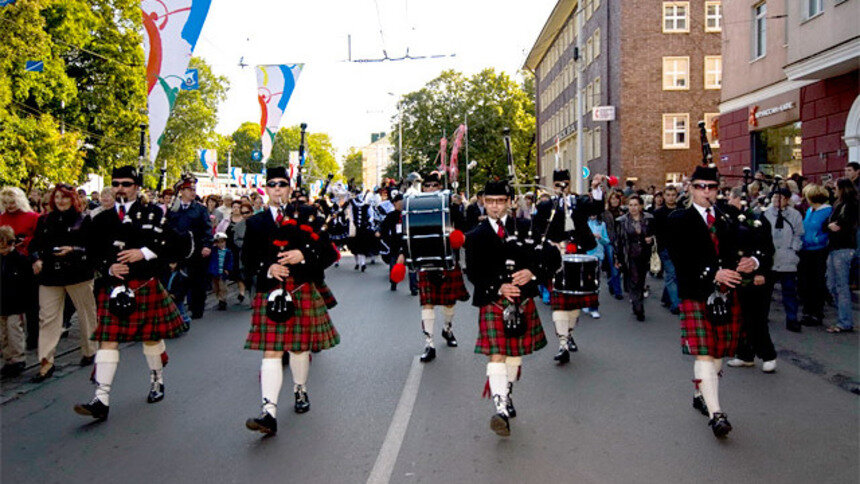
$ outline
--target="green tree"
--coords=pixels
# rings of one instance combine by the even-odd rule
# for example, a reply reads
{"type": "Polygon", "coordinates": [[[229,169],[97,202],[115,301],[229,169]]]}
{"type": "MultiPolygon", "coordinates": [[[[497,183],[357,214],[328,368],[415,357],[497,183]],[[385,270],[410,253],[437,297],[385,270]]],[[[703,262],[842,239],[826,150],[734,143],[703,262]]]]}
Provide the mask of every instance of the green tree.
{"type": "Polygon", "coordinates": [[[260,149],[261,144],[260,137],[260,124],[253,122],[244,122],[230,136],[233,148],[232,155],[232,165],[241,168],[244,172],[248,173],[261,172],[262,164],[252,161],[252,151],[260,149]]]}
{"type": "Polygon", "coordinates": [[[353,179],[361,182],[363,175],[363,153],[351,147],[349,153],[345,156],[343,164],[343,178],[347,180],[353,179]]]}
{"type": "MultiPolygon", "coordinates": [[[[520,84],[506,74],[487,68],[469,78],[456,71],[445,71],[417,91],[406,94],[401,98],[403,118],[403,155],[404,173],[415,171],[425,173],[438,167],[439,140],[444,135],[450,137],[454,130],[468,118],[469,157],[479,163],[471,173],[470,181],[474,187],[482,185],[492,176],[505,177],[508,171],[502,135],[503,127],[511,128],[512,148],[518,180],[523,183],[530,181],[536,170],[535,162],[527,163],[527,155],[530,149],[535,126],[534,82],[529,73],[523,73],[523,80],[520,84]]],[[[465,147],[460,151],[460,187],[465,183],[465,147]]],[[[393,157],[397,159],[398,133],[395,117],[392,129],[395,152],[393,157]]],[[[393,165],[386,170],[386,176],[396,176],[397,167],[393,165]]],[[[449,151],[453,140],[449,139],[449,151]]]]}
{"type": "MultiPolygon", "coordinates": [[[[303,171],[304,181],[309,182],[318,179],[324,179],[330,173],[339,176],[340,169],[336,161],[335,150],[328,134],[324,133],[308,132],[306,136],[306,161],[303,171]]],[[[251,161],[252,150],[260,149],[260,129],[259,124],[245,121],[231,136],[234,143],[233,160],[233,166],[241,166],[245,172],[258,173],[263,169],[262,163],[251,161]]],[[[298,151],[301,135],[301,126],[282,127],[276,134],[272,150],[267,166],[287,166],[289,162],[289,151],[298,151]]]]}

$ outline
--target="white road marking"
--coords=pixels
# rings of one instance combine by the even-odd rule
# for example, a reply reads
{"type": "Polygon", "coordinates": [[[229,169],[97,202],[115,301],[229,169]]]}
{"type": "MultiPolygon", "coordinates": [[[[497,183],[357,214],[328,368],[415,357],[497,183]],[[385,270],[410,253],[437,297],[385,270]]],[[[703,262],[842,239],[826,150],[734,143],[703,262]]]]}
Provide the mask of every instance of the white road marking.
{"type": "Polygon", "coordinates": [[[405,385],[379,454],[367,481],[368,484],[386,484],[390,481],[393,470],[409,424],[418,392],[423,371],[423,364],[421,364],[418,355],[413,360],[405,385]]]}

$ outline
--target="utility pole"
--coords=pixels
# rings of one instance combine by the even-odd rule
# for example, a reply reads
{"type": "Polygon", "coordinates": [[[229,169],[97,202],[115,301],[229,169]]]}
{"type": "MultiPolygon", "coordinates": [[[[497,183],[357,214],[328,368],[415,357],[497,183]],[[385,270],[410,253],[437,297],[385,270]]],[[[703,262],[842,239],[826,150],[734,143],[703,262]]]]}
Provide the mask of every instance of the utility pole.
{"type": "Polygon", "coordinates": [[[399,120],[398,125],[398,178],[402,181],[403,177],[402,162],[403,158],[402,147],[402,102],[398,100],[398,116],[399,120]]]}
{"type": "Polygon", "coordinates": [[[466,128],[465,139],[465,160],[466,182],[466,203],[470,198],[470,190],[469,157],[469,140],[468,115],[467,111],[464,116],[464,124],[466,128]]]}
{"type": "Polygon", "coordinates": [[[583,140],[584,132],[583,128],[584,114],[584,101],[582,93],[582,77],[584,74],[582,59],[583,52],[582,41],[583,25],[584,21],[581,4],[578,4],[575,16],[576,36],[575,48],[578,54],[576,61],[576,110],[575,114],[577,126],[576,149],[576,157],[575,170],[572,176],[574,183],[574,189],[577,194],[582,193],[582,184],[583,186],[582,172],[584,153],[584,147],[583,140]]]}

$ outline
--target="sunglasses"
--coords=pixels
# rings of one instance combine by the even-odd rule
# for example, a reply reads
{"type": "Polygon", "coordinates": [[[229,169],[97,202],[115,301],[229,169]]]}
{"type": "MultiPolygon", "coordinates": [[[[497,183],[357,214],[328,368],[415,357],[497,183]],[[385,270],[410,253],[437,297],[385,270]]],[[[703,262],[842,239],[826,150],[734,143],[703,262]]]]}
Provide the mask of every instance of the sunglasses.
{"type": "Polygon", "coordinates": [[[277,187],[280,188],[284,188],[289,186],[289,182],[283,181],[270,181],[266,183],[266,187],[273,188],[277,187]]]}
{"type": "Polygon", "coordinates": [[[247,215],[253,213],[250,211],[241,211],[242,216],[243,215],[247,215]]]}
{"type": "Polygon", "coordinates": [[[569,185],[566,183],[555,183],[554,186],[556,188],[565,188],[569,185]]]}
{"type": "Polygon", "coordinates": [[[134,186],[135,184],[134,182],[126,181],[121,182],[117,181],[112,181],[111,186],[115,188],[118,187],[123,186],[121,187],[128,188],[134,186]]]}
{"type": "Polygon", "coordinates": [[[719,184],[713,183],[715,184],[701,183],[694,183],[693,186],[694,187],[701,190],[716,190],[719,188],[719,184]]]}
{"type": "Polygon", "coordinates": [[[436,188],[441,186],[441,184],[437,183],[426,183],[422,185],[426,188],[436,188]]]}

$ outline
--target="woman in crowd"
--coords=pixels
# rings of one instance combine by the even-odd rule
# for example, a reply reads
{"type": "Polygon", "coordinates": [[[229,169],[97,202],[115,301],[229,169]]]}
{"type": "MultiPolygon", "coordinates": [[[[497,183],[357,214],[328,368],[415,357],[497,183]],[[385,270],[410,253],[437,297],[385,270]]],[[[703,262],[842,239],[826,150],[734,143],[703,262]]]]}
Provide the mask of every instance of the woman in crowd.
{"type": "Polygon", "coordinates": [[[105,187],[99,194],[99,205],[95,208],[89,211],[88,215],[91,219],[103,211],[107,210],[111,210],[114,208],[115,202],[113,194],[111,187],[105,187]]]}
{"type": "Polygon", "coordinates": [[[221,222],[224,216],[222,212],[217,209],[220,205],[220,197],[214,194],[205,197],[205,205],[209,214],[210,218],[210,225],[213,229],[213,234],[215,233],[214,230],[217,225],[221,222]]]}
{"type": "Polygon", "coordinates": [[[614,254],[615,250],[614,245],[616,238],[615,222],[617,218],[623,215],[621,193],[615,189],[609,192],[606,201],[606,208],[602,215],[603,220],[609,237],[610,242],[606,247],[606,259],[607,263],[606,270],[609,276],[608,282],[609,292],[618,300],[623,299],[620,270],[614,265],[615,256],[614,254]]]}
{"type": "Polygon", "coordinates": [[[223,233],[227,235],[227,247],[231,252],[234,265],[229,275],[230,280],[237,282],[239,292],[238,301],[241,305],[245,298],[245,286],[242,268],[238,267],[241,259],[240,254],[242,243],[244,238],[245,220],[253,214],[253,210],[250,204],[244,203],[239,199],[231,201],[231,214],[223,219],[221,223],[216,227],[216,233],[223,233]]]}
{"type": "Polygon", "coordinates": [[[836,324],[826,330],[831,333],[853,332],[852,303],[850,287],[850,269],[857,245],[858,203],[858,194],[852,182],[846,178],[840,178],[836,184],[836,193],[837,197],[827,224],[824,228],[829,235],[828,245],[829,253],[827,257],[827,286],[835,301],[838,311],[838,319],[836,324]]]}
{"type": "Polygon", "coordinates": [[[808,184],[803,191],[804,197],[809,205],[803,221],[804,229],[803,243],[798,268],[798,292],[803,305],[803,315],[801,323],[806,326],[818,326],[822,325],[826,288],[825,274],[827,257],[828,235],[824,228],[832,212],[832,207],[828,204],[829,198],[829,193],[823,186],[816,184],[808,184]]]}
{"type": "Polygon", "coordinates": [[[646,211],[652,215],[657,210],[665,206],[664,196],[662,191],[656,191],[653,195],[652,203],[651,204],[646,211]]]}
{"type": "MultiPolygon", "coordinates": [[[[0,226],[7,225],[11,227],[15,234],[16,242],[16,250],[25,257],[29,256],[28,248],[36,229],[39,216],[31,207],[30,203],[22,190],[16,187],[4,187],[0,192],[0,226]]],[[[27,333],[26,338],[26,349],[31,350],[37,348],[39,323],[38,285],[30,279],[28,292],[29,297],[26,302],[28,309],[25,316],[27,333]]],[[[36,193],[37,200],[41,199],[41,194],[36,193]]]]}
{"type": "Polygon", "coordinates": [[[97,347],[90,339],[96,325],[96,306],[93,293],[94,275],[92,264],[87,260],[85,252],[90,220],[83,212],[83,203],[71,186],[60,184],[50,191],[50,212],[40,219],[35,235],[30,245],[31,258],[35,260],[33,270],[39,284],[40,323],[38,353],[40,364],[39,372],[31,381],[40,382],[50,377],[54,371],[54,355],[62,332],[63,312],[67,293],[71,299],[79,316],[80,327],[81,366],[92,364],[97,347]]]}
{"type": "Polygon", "coordinates": [[[644,321],[644,296],[654,237],[654,230],[653,215],[644,212],[642,198],[638,195],[631,195],[628,199],[628,213],[616,219],[615,264],[616,268],[623,270],[628,280],[632,309],[638,321],[644,321]]]}

